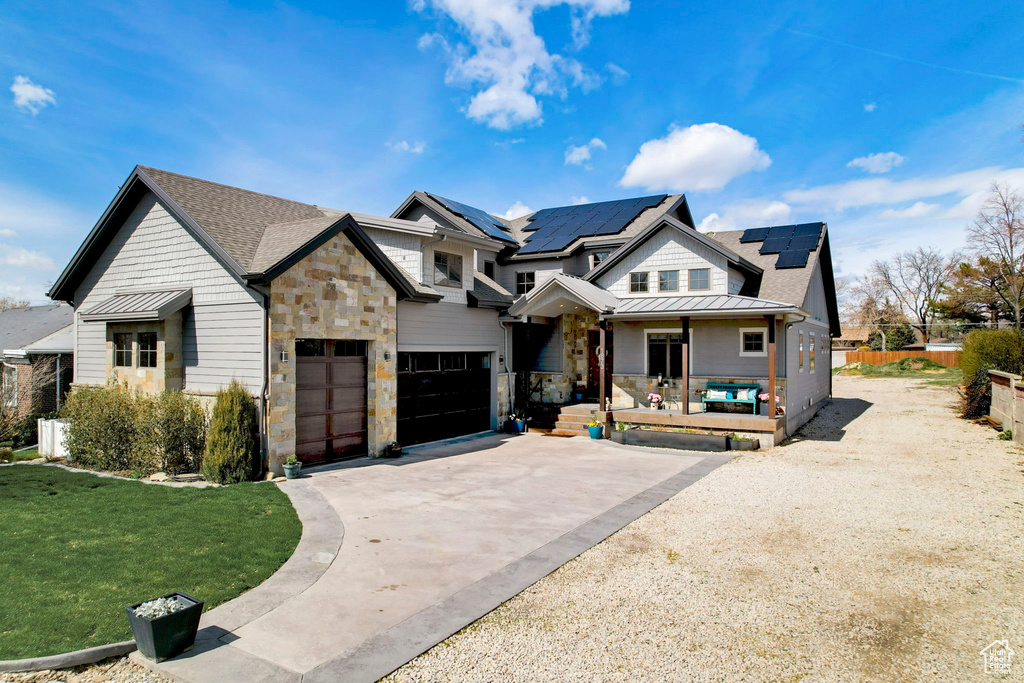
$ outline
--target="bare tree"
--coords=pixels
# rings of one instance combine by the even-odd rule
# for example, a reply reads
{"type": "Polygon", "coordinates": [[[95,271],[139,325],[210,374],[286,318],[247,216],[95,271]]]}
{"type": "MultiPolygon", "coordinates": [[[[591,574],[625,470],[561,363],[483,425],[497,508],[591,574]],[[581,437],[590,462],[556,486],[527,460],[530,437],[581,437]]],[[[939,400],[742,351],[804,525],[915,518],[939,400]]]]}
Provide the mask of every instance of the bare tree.
{"type": "Polygon", "coordinates": [[[23,308],[29,306],[31,302],[24,300],[18,300],[13,297],[7,296],[3,297],[0,297],[0,313],[13,308],[23,308]]]}
{"type": "Polygon", "coordinates": [[[908,316],[911,326],[921,334],[922,341],[926,343],[930,340],[930,328],[936,318],[939,297],[952,280],[962,259],[958,252],[945,257],[938,249],[919,247],[915,250],[899,253],[888,259],[874,261],[868,273],[883,288],[892,295],[908,316]]]}
{"type": "Polygon", "coordinates": [[[0,364],[0,442],[10,440],[14,433],[18,422],[18,410],[16,402],[17,383],[16,376],[12,366],[0,364]]]}
{"type": "MultiPolygon", "coordinates": [[[[967,229],[968,246],[976,253],[980,262],[989,264],[994,275],[987,287],[1008,309],[1016,329],[1021,330],[1021,311],[1024,300],[1024,197],[1011,187],[994,183],[991,187],[991,195],[980,210],[976,219],[967,229]]],[[[984,279],[979,281],[984,287],[984,279]]]]}
{"type": "Polygon", "coordinates": [[[887,336],[889,328],[908,322],[905,315],[898,304],[891,300],[888,292],[877,279],[865,277],[855,282],[851,287],[846,309],[849,322],[857,326],[866,328],[872,333],[878,333],[881,337],[883,350],[887,350],[887,336]]]}

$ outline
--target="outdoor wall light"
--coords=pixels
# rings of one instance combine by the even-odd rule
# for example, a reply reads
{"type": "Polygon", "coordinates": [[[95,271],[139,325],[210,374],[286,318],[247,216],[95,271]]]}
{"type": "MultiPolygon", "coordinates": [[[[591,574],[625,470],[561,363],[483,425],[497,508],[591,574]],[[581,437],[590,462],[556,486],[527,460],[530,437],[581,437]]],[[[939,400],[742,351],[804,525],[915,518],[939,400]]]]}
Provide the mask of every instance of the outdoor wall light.
{"type": "Polygon", "coordinates": [[[391,352],[389,351],[385,351],[384,356],[384,360],[386,361],[390,361],[391,359],[391,352]]]}
{"type": "Polygon", "coordinates": [[[289,358],[289,356],[288,351],[282,351],[280,355],[280,358],[281,362],[288,362],[289,358]]]}

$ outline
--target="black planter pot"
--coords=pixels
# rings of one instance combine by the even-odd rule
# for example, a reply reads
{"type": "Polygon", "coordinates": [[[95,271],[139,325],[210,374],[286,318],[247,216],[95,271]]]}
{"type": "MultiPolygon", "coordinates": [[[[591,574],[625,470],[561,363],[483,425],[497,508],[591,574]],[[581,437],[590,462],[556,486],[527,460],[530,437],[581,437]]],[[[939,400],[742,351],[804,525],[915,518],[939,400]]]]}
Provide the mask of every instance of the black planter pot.
{"type": "Polygon", "coordinates": [[[135,611],[143,602],[127,607],[126,611],[138,649],[144,655],[155,662],[159,662],[175,657],[193,646],[195,640],[204,603],[179,591],[162,597],[175,599],[186,607],[182,610],[151,620],[136,615],[135,611]]]}

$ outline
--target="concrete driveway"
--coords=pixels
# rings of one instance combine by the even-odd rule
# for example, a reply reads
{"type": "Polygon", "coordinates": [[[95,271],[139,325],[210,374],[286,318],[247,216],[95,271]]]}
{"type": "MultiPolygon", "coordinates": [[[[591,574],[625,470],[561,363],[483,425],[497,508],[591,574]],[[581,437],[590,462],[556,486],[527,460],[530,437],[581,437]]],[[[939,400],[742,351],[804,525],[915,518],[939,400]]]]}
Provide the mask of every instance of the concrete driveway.
{"type": "Polygon", "coordinates": [[[295,502],[304,526],[302,541],[294,556],[275,576],[251,592],[204,615],[202,637],[193,651],[156,669],[184,681],[374,681],[469,624],[725,462],[728,456],[627,448],[604,441],[525,434],[521,436],[487,435],[413,449],[399,460],[359,460],[311,471],[302,479],[280,484],[295,502]]]}

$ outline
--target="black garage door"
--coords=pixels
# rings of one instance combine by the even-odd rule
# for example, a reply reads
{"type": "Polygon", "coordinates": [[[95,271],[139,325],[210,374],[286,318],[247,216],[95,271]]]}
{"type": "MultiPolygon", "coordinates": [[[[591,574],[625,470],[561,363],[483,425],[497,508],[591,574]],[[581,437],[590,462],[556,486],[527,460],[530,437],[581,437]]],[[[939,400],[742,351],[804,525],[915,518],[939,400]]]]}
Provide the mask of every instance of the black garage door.
{"type": "Polygon", "coordinates": [[[488,430],[491,410],[489,354],[476,352],[400,352],[398,356],[398,440],[400,444],[409,445],[443,439],[488,430]]]}
{"type": "Polygon", "coordinates": [[[362,456],[366,454],[367,412],[367,346],[365,341],[296,340],[296,455],[303,463],[362,456]]]}

